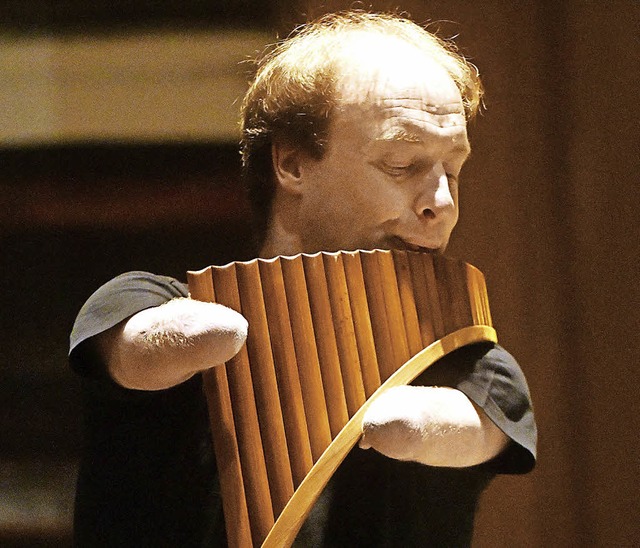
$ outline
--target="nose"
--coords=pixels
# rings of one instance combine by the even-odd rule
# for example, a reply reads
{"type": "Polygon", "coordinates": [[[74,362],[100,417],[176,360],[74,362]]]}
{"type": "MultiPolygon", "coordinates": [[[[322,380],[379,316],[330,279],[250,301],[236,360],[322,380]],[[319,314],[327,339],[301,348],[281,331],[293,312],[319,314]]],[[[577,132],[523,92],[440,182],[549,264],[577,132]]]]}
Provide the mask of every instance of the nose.
{"type": "Polygon", "coordinates": [[[427,173],[422,181],[416,197],[415,206],[415,211],[419,218],[434,219],[439,218],[455,212],[455,200],[450,185],[450,181],[442,164],[438,163],[427,173]]]}

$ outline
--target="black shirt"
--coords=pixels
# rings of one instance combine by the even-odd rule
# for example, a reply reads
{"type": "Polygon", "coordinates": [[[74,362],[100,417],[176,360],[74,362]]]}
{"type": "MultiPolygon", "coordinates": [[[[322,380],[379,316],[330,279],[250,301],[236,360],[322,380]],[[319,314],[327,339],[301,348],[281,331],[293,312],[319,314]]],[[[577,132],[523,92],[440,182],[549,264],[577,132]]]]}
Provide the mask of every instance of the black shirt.
{"type": "MultiPolygon", "coordinates": [[[[141,310],[162,304],[173,298],[187,295],[187,287],[173,279],[142,272],[132,272],[113,279],[91,296],[78,315],[71,337],[70,363],[82,377],[85,390],[85,445],[76,495],[75,542],[79,546],[225,546],[224,526],[207,414],[200,376],[168,390],[150,392],[124,389],[110,379],[89,341],[95,336],[141,310]]],[[[415,384],[457,387],[480,407],[513,442],[500,457],[479,466],[461,469],[432,467],[389,459],[371,450],[352,449],[322,494],[295,542],[299,546],[467,546],[471,541],[475,508],[480,494],[496,473],[524,473],[531,469],[535,463],[536,429],[527,383],[516,361],[498,345],[483,343],[460,348],[429,368],[415,384]]]]}

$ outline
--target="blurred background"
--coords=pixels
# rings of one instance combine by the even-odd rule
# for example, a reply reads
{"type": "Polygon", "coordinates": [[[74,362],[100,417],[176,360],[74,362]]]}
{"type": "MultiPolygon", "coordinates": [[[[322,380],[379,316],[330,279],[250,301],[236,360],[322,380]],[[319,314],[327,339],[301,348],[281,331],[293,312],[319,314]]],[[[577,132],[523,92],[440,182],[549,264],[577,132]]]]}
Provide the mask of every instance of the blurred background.
{"type": "Polygon", "coordinates": [[[470,126],[474,151],[461,183],[461,221],[448,251],[481,267],[487,278],[495,321],[501,341],[520,360],[531,385],[540,432],[539,465],[528,477],[499,477],[482,500],[475,541],[476,547],[549,546],[640,546],[638,359],[638,218],[640,153],[637,116],[639,3],[635,0],[437,1],[353,2],[289,0],[171,0],[130,2],[122,0],[0,0],[0,261],[2,275],[0,345],[0,546],[69,546],[75,476],[82,434],[79,383],[66,367],[67,338],[79,307],[100,284],[128,269],[148,270],[185,279],[185,271],[236,258],[239,242],[248,236],[248,209],[239,187],[237,107],[251,72],[245,61],[310,17],[351,6],[406,10],[418,22],[431,21],[442,36],[452,37],[479,68],[487,90],[485,111],[470,126]]]}

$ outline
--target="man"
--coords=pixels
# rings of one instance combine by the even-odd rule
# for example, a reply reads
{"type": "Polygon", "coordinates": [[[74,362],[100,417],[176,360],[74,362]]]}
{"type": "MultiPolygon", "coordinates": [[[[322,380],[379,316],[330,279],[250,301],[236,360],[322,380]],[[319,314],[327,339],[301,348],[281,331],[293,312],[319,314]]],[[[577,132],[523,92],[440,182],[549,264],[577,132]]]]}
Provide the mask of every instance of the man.
{"type": "MultiPolygon", "coordinates": [[[[473,68],[441,41],[406,19],[358,12],[328,16],[304,28],[262,61],[243,105],[243,172],[256,210],[261,256],[273,256],[322,250],[392,248],[443,253],[458,217],[458,178],[470,150],[465,123],[477,110],[482,90],[473,68]]],[[[80,311],[71,338],[70,363],[84,376],[87,389],[87,447],[78,484],[76,512],[77,543],[81,545],[224,545],[224,533],[199,372],[226,361],[238,351],[246,336],[247,324],[242,316],[219,305],[190,301],[185,287],[175,280],[140,272],[121,275],[98,290],[80,311]]],[[[365,417],[361,444],[351,452],[321,496],[296,541],[302,546],[463,546],[471,543],[474,512],[479,495],[496,473],[522,473],[534,467],[536,428],[526,382],[516,362],[500,347],[482,343],[460,349],[429,369],[414,386],[391,389],[372,406],[365,417]]]]}

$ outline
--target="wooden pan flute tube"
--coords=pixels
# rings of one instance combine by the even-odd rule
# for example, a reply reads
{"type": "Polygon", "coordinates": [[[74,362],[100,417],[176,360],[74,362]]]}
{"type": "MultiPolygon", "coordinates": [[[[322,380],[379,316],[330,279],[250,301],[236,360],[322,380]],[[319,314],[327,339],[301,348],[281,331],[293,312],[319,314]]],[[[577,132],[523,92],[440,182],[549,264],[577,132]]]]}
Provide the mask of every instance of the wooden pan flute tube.
{"type": "Polygon", "coordinates": [[[360,256],[361,260],[369,308],[371,315],[371,321],[378,363],[380,367],[380,378],[383,383],[395,370],[393,366],[395,360],[387,316],[387,312],[382,283],[382,277],[378,267],[377,253],[361,252],[360,256]]]}
{"type": "MultiPolygon", "coordinates": [[[[244,481],[248,509],[254,543],[259,544],[256,539],[264,538],[273,525],[274,519],[270,490],[261,438],[260,430],[247,349],[245,345],[237,355],[228,362],[226,367],[230,397],[233,404],[233,413],[244,481]]],[[[212,274],[217,302],[244,314],[240,300],[235,264],[226,269],[213,269],[212,274]]],[[[226,495],[223,491],[223,500],[226,495]]],[[[223,436],[229,435],[223,432],[223,436]]]]}
{"type": "Polygon", "coordinates": [[[468,295],[466,283],[466,272],[463,264],[445,257],[438,257],[434,264],[434,268],[439,288],[440,306],[442,313],[444,328],[446,333],[453,331],[461,325],[471,325],[473,322],[469,305],[468,295]]]}
{"type": "Polygon", "coordinates": [[[378,265],[383,291],[384,303],[393,352],[393,371],[397,370],[401,365],[407,361],[410,357],[403,313],[394,265],[393,256],[390,251],[377,254],[378,265]]]}
{"type": "MultiPolygon", "coordinates": [[[[323,380],[321,376],[319,358],[309,300],[306,280],[301,256],[293,258],[283,258],[281,262],[284,282],[288,297],[287,301],[296,351],[296,356],[299,366],[299,373],[308,428],[310,445],[313,461],[317,460],[332,440],[330,421],[326,399],[332,397],[331,385],[323,386],[323,380]]],[[[343,410],[346,418],[346,403],[341,406],[337,405],[332,408],[333,415],[339,413],[343,410]]]]}
{"type": "Polygon", "coordinates": [[[421,254],[420,257],[422,263],[429,305],[429,310],[431,314],[431,324],[433,328],[435,340],[442,338],[446,334],[441,305],[441,301],[438,289],[438,280],[436,276],[435,264],[438,260],[437,256],[421,254]]]}
{"type": "Polygon", "coordinates": [[[335,437],[346,423],[349,415],[343,413],[343,409],[347,409],[345,394],[333,321],[327,283],[322,259],[316,260],[322,255],[308,256],[303,255],[302,260],[308,289],[310,309],[312,314],[315,336],[331,431],[331,440],[335,437]]]}
{"type": "Polygon", "coordinates": [[[330,302],[342,377],[349,416],[353,416],[366,400],[354,327],[347,284],[341,254],[323,254],[323,259],[326,276],[330,302]]]}
{"type": "Polygon", "coordinates": [[[431,304],[429,300],[429,293],[427,287],[427,280],[422,255],[417,253],[408,253],[407,256],[415,300],[419,326],[423,347],[426,347],[436,340],[431,312],[431,304]]]}
{"type": "Polygon", "coordinates": [[[243,313],[253,331],[253,336],[247,339],[247,345],[251,366],[251,373],[257,406],[261,411],[260,429],[266,462],[274,513],[278,515],[293,494],[293,480],[289,463],[289,458],[273,357],[270,350],[271,346],[259,269],[257,261],[237,264],[238,285],[243,313]]]}
{"type": "Polygon", "coordinates": [[[466,269],[467,284],[474,325],[492,325],[492,323],[484,277],[482,273],[475,267],[467,264],[466,269]]]}
{"type": "Polygon", "coordinates": [[[369,398],[379,387],[381,383],[372,328],[370,314],[368,306],[360,254],[355,252],[345,252],[343,256],[343,263],[349,296],[355,334],[360,361],[361,370],[366,397],[369,398]]]}
{"type": "Polygon", "coordinates": [[[408,255],[413,253],[392,251],[394,261],[396,278],[401,302],[409,352],[412,357],[424,348],[420,327],[416,305],[416,299],[413,289],[413,285],[409,263],[408,255]]]}
{"type": "MultiPolygon", "coordinates": [[[[218,469],[225,472],[220,474],[220,488],[223,495],[223,507],[226,521],[238,524],[231,530],[227,531],[227,538],[230,546],[251,546],[252,538],[238,443],[231,399],[225,365],[219,365],[203,373],[203,384],[208,397],[208,408],[218,469]],[[235,435],[228,435],[231,431],[235,435]]],[[[189,286],[191,293],[197,294],[200,301],[217,302],[214,291],[211,267],[197,276],[189,276],[189,286]]]]}
{"type": "Polygon", "coordinates": [[[294,485],[299,485],[313,465],[302,392],[296,358],[291,321],[287,304],[287,299],[280,259],[276,258],[268,262],[258,262],[261,276],[267,319],[280,400],[291,469],[294,485]]]}

